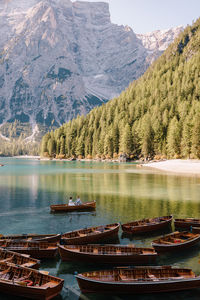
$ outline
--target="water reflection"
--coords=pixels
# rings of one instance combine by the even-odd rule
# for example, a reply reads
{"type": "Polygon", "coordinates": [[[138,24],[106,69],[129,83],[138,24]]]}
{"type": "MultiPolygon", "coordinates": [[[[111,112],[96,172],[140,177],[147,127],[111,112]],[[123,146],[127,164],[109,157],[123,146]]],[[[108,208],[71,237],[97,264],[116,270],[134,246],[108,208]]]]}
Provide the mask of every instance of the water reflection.
{"type": "MultiPolygon", "coordinates": [[[[5,165],[0,171],[0,191],[1,195],[0,202],[0,215],[1,233],[5,234],[14,233],[60,233],[81,228],[117,222],[125,223],[133,220],[172,214],[176,217],[195,217],[200,218],[200,178],[168,175],[152,170],[138,169],[134,164],[122,164],[100,163],[39,161],[8,159],[1,159],[1,163],[5,165]],[[96,212],[86,212],[55,214],[50,213],[49,204],[65,203],[71,195],[75,199],[78,194],[82,200],[88,201],[97,200],[96,212]]],[[[81,299],[97,300],[102,299],[132,299],[133,296],[117,295],[108,296],[96,295],[81,295],[74,275],[74,271],[80,272],[98,269],[103,267],[93,265],[61,262],[58,257],[53,260],[42,261],[41,269],[46,269],[52,274],[64,278],[66,287],[58,299],[76,300],[81,299]]],[[[167,256],[160,256],[158,264],[172,264],[191,268],[199,274],[199,245],[190,251],[167,256]]],[[[118,243],[125,244],[134,244],[138,246],[150,246],[152,241],[159,233],[143,236],[126,236],[120,229],[118,243]]],[[[200,295],[200,291],[196,290],[165,295],[151,295],[134,296],[134,299],[159,299],[197,299],[200,295]]],[[[8,296],[0,295],[0,300],[14,298],[8,296]]]]}

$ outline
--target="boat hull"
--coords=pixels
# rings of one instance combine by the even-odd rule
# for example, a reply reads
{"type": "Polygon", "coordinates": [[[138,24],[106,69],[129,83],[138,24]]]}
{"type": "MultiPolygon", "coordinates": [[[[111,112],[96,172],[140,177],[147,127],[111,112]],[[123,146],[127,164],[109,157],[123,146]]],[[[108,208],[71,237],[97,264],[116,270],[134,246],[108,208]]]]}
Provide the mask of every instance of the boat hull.
{"type": "Polygon", "coordinates": [[[193,246],[194,246],[200,242],[200,234],[199,236],[191,240],[184,242],[185,243],[169,244],[169,245],[152,242],[152,246],[156,251],[157,252],[168,252],[177,251],[181,250],[181,251],[189,248],[193,246]]]}
{"type": "MultiPolygon", "coordinates": [[[[34,258],[38,259],[47,258],[52,258],[56,256],[57,252],[57,248],[55,249],[49,249],[51,250],[43,249],[45,250],[41,249],[40,250],[36,249],[28,249],[24,248],[19,249],[13,248],[7,248],[8,250],[19,253],[23,254],[27,254],[34,258]]],[[[6,249],[5,247],[4,249],[6,249]]]]}
{"type": "Polygon", "coordinates": [[[191,220],[187,219],[176,219],[174,220],[174,224],[176,228],[182,228],[189,229],[192,227],[190,226],[195,227],[200,227],[200,219],[196,219],[196,220],[191,218],[191,220]]]}
{"type": "Polygon", "coordinates": [[[7,283],[3,282],[0,279],[0,289],[1,293],[28,298],[33,299],[45,300],[49,300],[57,296],[61,291],[63,286],[63,282],[62,282],[57,286],[54,288],[41,289],[37,289],[37,287],[29,287],[17,285],[7,283]]]}
{"type": "Polygon", "coordinates": [[[139,282],[132,283],[126,282],[109,282],[109,283],[98,281],[93,280],[89,280],[77,275],[76,277],[80,288],[83,293],[112,293],[119,294],[137,294],[154,293],[167,292],[187,290],[199,288],[200,284],[200,278],[196,278],[181,280],[182,279],[176,280],[167,280],[149,282],[145,281],[139,283],[139,282]]]}
{"type": "Polygon", "coordinates": [[[72,205],[70,206],[66,204],[54,205],[52,205],[50,206],[51,212],[68,212],[90,210],[95,210],[96,208],[96,201],[92,201],[94,202],[87,202],[83,204],[79,205],[72,205]]]}
{"type": "Polygon", "coordinates": [[[127,233],[136,234],[140,234],[149,232],[158,231],[163,229],[166,228],[171,225],[172,220],[172,216],[170,216],[169,219],[166,220],[162,222],[153,224],[150,223],[149,225],[143,225],[131,226],[127,226],[127,224],[122,224],[122,230],[127,233]]]}
{"type": "Polygon", "coordinates": [[[192,233],[196,233],[200,234],[200,227],[192,227],[192,233]]]}
{"type": "Polygon", "coordinates": [[[37,299],[48,300],[53,298],[58,295],[61,291],[63,286],[64,280],[57,277],[51,276],[41,271],[34,270],[29,268],[4,263],[0,263],[0,294],[5,293],[11,295],[23,297],[33,299],[37,299]]]}
{"type": "Polygon", "coordinates": [[[61,241],[65,244],[75,245],[84,244],[89,244],[96,243],[109,240],[110,239],[118,236],[118,232],[119,230],[120,224],[116,224],[118,225],[111,229],[101,232],[93,234],[89,234],[84,236],[75,237],[67,238],[63,235],[61,238],[61,241]]]}
{"type": "Polygon", "coordinates": [[[75,261],[104,264],[119,265],[146,265],[151,264],[156,262],[157,254],[158,253],[152,254],[147,254],[143,255],[135,254],[123,254],[117,255],[105,254],[97,255],[99,254],[84,253],[71,251],[67,249],[66,250],[64,246],[60,245],[59,244],[58,249],[58,250],[62,260],[65,261],[75,261]]]}
{"type": "Polygon", "coordinates": [[[46,235],[28,234],[25,234],[21,235],[7,235],[0,237],[0,240],[6,240],[4,239],[15,240],[29,240],[45,242],[56,243],[60,241],[61,235],[62,234],[54,234],[46,235]]]}
{"type": "Polygon", "coordinates": [[[5,263],[17,265],[22,267],[26,267],[35,269],[39,269],[40,263],[40,261],[32,258],[28,255],[25,255],[11,251],[5,250],[1,248],[0,249],[0,264],[3,263],[5,263]]]}

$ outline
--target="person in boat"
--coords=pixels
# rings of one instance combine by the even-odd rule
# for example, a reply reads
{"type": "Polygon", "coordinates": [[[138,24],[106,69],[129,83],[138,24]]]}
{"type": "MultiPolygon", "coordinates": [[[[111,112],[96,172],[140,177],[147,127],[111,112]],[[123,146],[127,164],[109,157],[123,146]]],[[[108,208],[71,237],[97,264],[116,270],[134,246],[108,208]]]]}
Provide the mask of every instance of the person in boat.
{"type": "Polygon", "coordinates": [[[69,200],[68,205],[70,206],[74,206],[75,205],[72,199],[72,197],[70,197],[69,200]]]}
{"type": "Polygon", "coordinates": [[[81,205],[82,203],[81,198],[80,200],[80,196],[77,196],[77,198],[75,202],[75,205],[81,205]]]}

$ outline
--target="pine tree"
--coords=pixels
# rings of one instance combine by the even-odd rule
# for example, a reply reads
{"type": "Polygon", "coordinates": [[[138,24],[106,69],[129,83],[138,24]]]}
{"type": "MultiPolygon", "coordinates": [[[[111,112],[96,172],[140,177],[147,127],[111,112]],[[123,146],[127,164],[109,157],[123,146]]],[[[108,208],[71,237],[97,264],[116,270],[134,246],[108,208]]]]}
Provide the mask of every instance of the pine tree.
{"type": "Polygon", "coordinates": [[[153,130],[151,124],[151,119],[149,114],[146,114],[143,119],[141,123],[140,135],[141,139],[141,153],[144,157],[146,159],[152,157],[154,154],[154,147],[153,140],[154,142],[153,134],[153,130]]]}
{"type": "Polygon", "coordinates": [[[47,147],[49,155],[51,156],[55,156],[54,155],[56,152],[56,145],[55,141],[53,137],[51,137],[48,141],[47,147]]]}
{"type": "Polygon", "coordinates": [[[112,134],[111,136],[110,132],[108,132],[105,137],[104,146],[104,154],[108,156],[110,158],[114,157],[113,156],[113,143],[112,134]]]}
{"type": "Polygon", "coordinates": [[[61,136],[60,141],[60,153],[58,154],[63,155],[65,155],[66,151],[65,153],[65,140],[64,136],[61,136]]]}
{"type": "Polygon", "coordinates": [[[167,152],[169,156],[170,157],[172,158],[180,155],[180,149],[181,133],[180,126],[178,121],[176,117],[174,117],[170,122],[168,131],[167,140],[167,152]]]}
{"type": "Polygon", "coordinates": [[[118,153],[119,151],[119,129],[117,124],[114,124],[113,129],[112,127],[112,132],[111,136],[112,134],[113,148],[113,153],[118,153]]]}
{"type": "Polygon", "coordinates": [[[194,121],[194,126],[192,132],[192,153],[194,157],[195,158],[196,158],[200,159],[200,113],[199,113],[195,116],[194,121]]]}
{"type": "Polygon", "coordinates": [[[41,144],[41,152],[42,154],[47,153],[48,153],[48,149],[47,144],[48,146],[48,141],[50,138],[50,133],[47,133],[47,134],[43,136],[41,144]]]}
{"type": "Polygon", "coordinates": [[[181,143],[181,153],[183,157],[190,158],[191,151],[191,147],[192,143],[191,138],[192,126],[191,122],[187,117],[183,125],[183,129],[181,143]]]}
{"type": "Polygon", "coordinates": [[[123,153],[125,153],[129,156],[131,155],[133,146],[133,142],[131,129],[129,124],[126,124],[126,125],[122,133],[121,138],[120,145],[120,149],[121,149],[123,153]]]}

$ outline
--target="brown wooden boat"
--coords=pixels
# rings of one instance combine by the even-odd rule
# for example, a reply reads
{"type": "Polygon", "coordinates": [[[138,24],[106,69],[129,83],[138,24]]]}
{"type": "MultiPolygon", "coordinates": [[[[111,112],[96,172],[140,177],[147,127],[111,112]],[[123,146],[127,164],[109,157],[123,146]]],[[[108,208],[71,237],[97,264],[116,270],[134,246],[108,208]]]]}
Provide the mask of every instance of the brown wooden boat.
{"type": "Polygon", "coordinates": [[[14,264],[19,266],[31,268],[38,269],[40,264],[40,261],[36,259],[30,257],[29,255],[21,254],[15,252],[9,251],[5,249],[0,248],[0,263],[5,263],[14,264]]]}
{"type": "Polygon", "coordinates": [[[8,239],[15,240],[27,240],[40,241],[54,243],[59,242],[61,237],[61,234],[24,234],[18,235],[12,234],[14,235],[0,235],[0,240],[8,239]]]}
{"type": "Polygon", "coordinates": [[[25,254],[29,254],[31,257],[38,258],[51,258],[55,256],[57,252],[57,244],[55,243],[39,242],[35,241],[17,240],[0,240],[0,247],[8,250],[16,252],[25,254]]]}
{"type": "Polygon", "coordinates": [[[48,300],[53,298],[58,295],[61,291],[63,286],[64,280],[59,278],[48,275],[46,275],[41,271],[33,270],[33,269],[16,266],[0,263],[0,292],[16,296],[19,296],[27,298],[43,300],[48,300]]]}
{"type": "Polygon", "coordinates": [[[52,205],[50,206],[51,212],[69,212],[78,211],[91,210],[95,210],[96,208],[96,201],[91,201],[93,202],[86,202],[79,205],[74,205],[62,204],[52,205]]]}
{"type": "Polygon", "coordinates": [[[200,219],[190,218],[187,218],[183,219],[176,219],[174,220],[174,224],[176,228],[185,228],[189,229],[191,226],[194,227],[200,227],[200,219]]]}
{"type": "Polygon", "coordinates": [[[139,234],[153,231],[160,230],[167,227],[167,226],[171,225],[172,219],[174,217],[170,216],[162,216],[164,217],[149,218],[131,222],[127,223],[121,225],[123,231],[129,233],[139,234]]]}
{"type": "Polygon", "coordinates": [[[195,233],[200,234],[200,227],[192,227],[192,233],[195,233]]]}
{"type": "Polygon", "coordinates": [[[83,293],[93,293],[91,292],[105,293],[105,292],[118,294],[127,293],[127,294],[140,293],[140,294],[147,293],[163,292],[176,291],[187,290],[195,288],[199,288],[200,284],[200,276],[196,276],[191,269],[180,268],[167,266],[159,267],[151,267],[117,268],[110,270],[97,271],[87,272],[80,274],[76,275],[77,280],[80,288],[83,293]]]}
{"type": "Polygon", "coordinates": [[[131,264],[138,265],[153,263],[156,262],[157,254],[153,248],[138,248],[133,246],[115,245],[99,245],[90,244],[86,245],[58,245],[59,253],[63,261],[73,261],[92,262],[104,264],[131,265],[131,264]]]}
{"type": "Polygon", "coordinates": [[[77,230],[65,233],[61,236],[61,239],[62,243],[67,244],[77,245],[78,244],[86,244],[100,242],[107,240],[114,237],[118,235],[118,233],[120,225],[119,223],[113,223],[115,224],[110,224],[103,226],[103,225],[95,227],[93,227],[82,229],[77,230]]]}
{"type": "Polygon", "coordinates": [[[158,239],[154,240],[152,243],[152,245],[157,252],[166,251],[172,251],[183,250],[196,244],[200,241],[200,234],[196,234],[185,231],[181,232],[176,232],[163,236],[158,239]]]}

